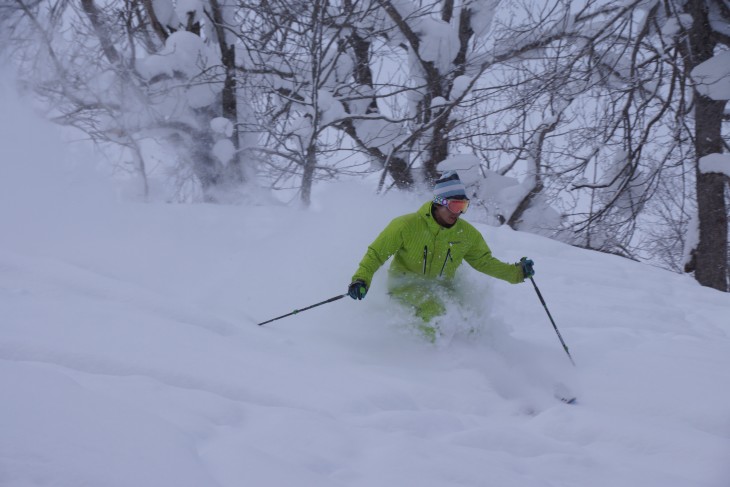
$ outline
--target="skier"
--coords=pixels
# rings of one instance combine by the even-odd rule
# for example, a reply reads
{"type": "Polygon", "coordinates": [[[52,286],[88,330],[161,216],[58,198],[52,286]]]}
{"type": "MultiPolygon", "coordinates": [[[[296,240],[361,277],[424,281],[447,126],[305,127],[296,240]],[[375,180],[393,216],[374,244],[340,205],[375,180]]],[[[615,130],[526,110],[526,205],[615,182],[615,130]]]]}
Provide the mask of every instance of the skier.
{"type": "Polygon", "coordinates": [[[513,264],[503,262],[494,257],[480,232],[459,216],[468,210],[469,202],[464,185],[455,171],[448,171],[435,183],[433,200],[426,203],[416,212],[395,218],[369,246],[348,288],[348,295],[355,300],[362,300],[367,294],[374,274],[390,257],[394,256],[389,271],[388,286],[390,295],[413,309],[422,322],[419,327],[431,341],[435,340],[438,328],[432,321],[446,312],[442,297],[454,294],[453,278],[463,259],[478,271],[514,284],[519,283],[534,275],[533,261],[523,257],[520,262],[513,264]]]}

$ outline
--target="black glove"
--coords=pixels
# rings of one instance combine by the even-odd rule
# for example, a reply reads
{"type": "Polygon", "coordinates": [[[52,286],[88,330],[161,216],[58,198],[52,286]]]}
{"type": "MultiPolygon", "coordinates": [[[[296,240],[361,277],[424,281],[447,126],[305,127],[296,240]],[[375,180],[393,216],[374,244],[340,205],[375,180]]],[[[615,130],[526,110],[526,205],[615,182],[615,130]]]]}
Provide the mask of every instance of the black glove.
{"type": "Polygon", "coordinates": [[[367,286],[364,281],[358,279],[354,281],[349,285],[347,294],[353,299],[360,300],[364,299],[364,298],[367,293],[367,286]]]}
{"type": "Polygon", "coordinates": [[[523,273],[524,279],[528,279],[535,275],[535,271],[533,270],[534,262],[526,257],[522,257],[519,263],[521,267],[523,273]]]}

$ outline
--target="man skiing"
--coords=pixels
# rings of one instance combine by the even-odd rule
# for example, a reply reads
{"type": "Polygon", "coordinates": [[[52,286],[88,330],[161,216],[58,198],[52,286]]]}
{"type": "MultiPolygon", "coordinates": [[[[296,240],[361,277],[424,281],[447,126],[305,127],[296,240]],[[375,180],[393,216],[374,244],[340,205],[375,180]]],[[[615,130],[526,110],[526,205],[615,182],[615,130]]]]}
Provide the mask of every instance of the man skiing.
{"type": "Polygon", "coordinates": [[[433,200],[426,203],[416,212],[395,218],[369,246],[354,275],[347,294],[355,300],[362,300],[369,289],[374,274],[390,257],[394,257],[389,269],[388,287],[390,295],[415,310],[415,315],[424,321],[419,327],[432,342],[436,338],[437,326],[430,324],[433,319],[444,314],[446,309],[441,297],[453,293],[453,278],[463,259],[478,271],[514,284],[519,283],[534,275],[533,262],[526,258],[515,264],[506,263],[494,258],[481,233],[459,217],[468,210],[469,202],[464,185],[455,171],[448,171],[435,183],[433,200]]]}

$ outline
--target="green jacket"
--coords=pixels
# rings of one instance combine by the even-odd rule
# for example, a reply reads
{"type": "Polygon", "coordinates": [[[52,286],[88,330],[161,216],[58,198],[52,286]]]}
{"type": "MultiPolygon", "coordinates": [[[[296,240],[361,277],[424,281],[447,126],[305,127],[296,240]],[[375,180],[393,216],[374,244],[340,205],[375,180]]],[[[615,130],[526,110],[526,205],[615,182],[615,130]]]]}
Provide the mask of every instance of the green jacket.
{"type": "Polygon", "coordinates": [[[491,276],[512,283],[520,283],[525,280],[520,265],[504,263],[492,256],[491,252],[480,232],[467,222],[460,219],[449,229],[438,224],[431,213],[432,203],[428,201],[417,212],[395,218],[370,245],[353,278],[363,280],[369,288],[374,274],[390,257],[394,256],[389,271],[391,279],[419,277],[429,280],[440,280],[449,281],[454,277],[456,270],[464,260],[477,270],[491,276]]]}

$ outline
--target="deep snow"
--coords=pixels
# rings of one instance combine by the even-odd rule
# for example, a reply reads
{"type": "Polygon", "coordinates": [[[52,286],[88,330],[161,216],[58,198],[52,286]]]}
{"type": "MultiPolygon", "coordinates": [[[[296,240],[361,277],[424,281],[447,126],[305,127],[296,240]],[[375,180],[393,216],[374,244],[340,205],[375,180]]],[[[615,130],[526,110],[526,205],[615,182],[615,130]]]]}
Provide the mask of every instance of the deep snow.
{"type": "Polygon", "coordinates": [[[319,191],[310,211],[268,204],[233,206],[143,204],[127,201],[110,182],[89,170],[89,154],[72,153],[51,128],[5,97],[0,138],[0,486],[238,487],[243,486],[565,486],[718,487],[730,484],[730,295],[700,287],[690,278],[615,257],[572,248],[538,236],[478,224],[496,256],[511,262],[526,254],[536,261],[536,279],[578,366],[570,364],[530,284],[508,285],[464,268],[465,306],[449,312],[444,338],[432,345],[411,330],[409,316],[386,297],[383,270],[363,303],[344,299],[259,328],[256,323],[345,292],[346,285],[368,243],[392,217],[417,209],[422,197],[395,195],[375,198],[367,185],[347,184],[319,191]],[[564,405],[551,395],[556,382],[565,383],[580,396],[578,406],[564,405]]]}

